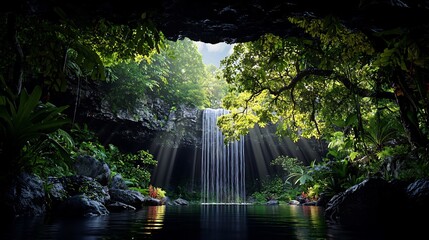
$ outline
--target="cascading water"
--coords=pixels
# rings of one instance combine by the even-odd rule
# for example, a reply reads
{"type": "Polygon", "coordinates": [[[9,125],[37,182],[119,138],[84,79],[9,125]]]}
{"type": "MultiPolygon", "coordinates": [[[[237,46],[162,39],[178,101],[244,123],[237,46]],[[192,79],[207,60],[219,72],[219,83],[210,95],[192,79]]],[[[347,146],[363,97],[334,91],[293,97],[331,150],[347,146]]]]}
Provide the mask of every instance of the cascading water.
{"type": "Polygon", "coordinates": [[[207,204],[211,203],[215,204],[226,203],[245,203],[245,172],[244,149],[244,141],[242,137],[239,141],[224,144],[224,137],[217,125],[217,118],[222,115],[227,113],[227,110],[221,109],[206,109],[203,111],[202,146],[201,182],[202,184],[202,203],[207,204]]]}

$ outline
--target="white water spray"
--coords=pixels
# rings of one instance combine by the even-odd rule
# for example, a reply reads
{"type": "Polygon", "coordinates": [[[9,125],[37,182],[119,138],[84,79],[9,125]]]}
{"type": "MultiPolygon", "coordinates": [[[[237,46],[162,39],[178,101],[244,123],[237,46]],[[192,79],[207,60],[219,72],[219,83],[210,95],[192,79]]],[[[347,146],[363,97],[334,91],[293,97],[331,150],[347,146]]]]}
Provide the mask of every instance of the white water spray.
{"type": "Polygon", "coordinates": [[[225,145],[222,133],[217,126],[217,118],[222,115],[228,112],[223,109],[205,109],[203,113],[202,142],[202,162],[201,166],[202,200],[203,204],[245,203],[245,171],[244,148],[244,141],[242,137],[239,141],[232,142],[225,145]]]}

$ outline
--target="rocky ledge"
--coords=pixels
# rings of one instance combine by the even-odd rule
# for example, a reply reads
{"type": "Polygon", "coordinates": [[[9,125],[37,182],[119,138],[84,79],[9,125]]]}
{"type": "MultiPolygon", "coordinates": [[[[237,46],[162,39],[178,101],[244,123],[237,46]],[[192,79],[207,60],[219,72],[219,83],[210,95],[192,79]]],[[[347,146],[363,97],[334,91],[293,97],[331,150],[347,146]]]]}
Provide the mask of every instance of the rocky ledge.
{"type": "Polygon", "coordinates": [[[59,178],[53,177],[49,178],[45,181],[35,175],[26,173],[22,173],[12,180],[10,185],[5,193],[3,193],[1,207],[3,216],[15,217],[22,216],[37,216],[41,215],[64,216],[93,216],[104,215],[114,212],[130,210],[134,211],[146,205],[161,205],[165,204],[167,199],[159,199],[146,196],[137,191],[129,189],[120,175],[110,176],[110,170],[107,165],[91,157],[82,156],[75,166],[77,175],[60,177],[59,178]]]}

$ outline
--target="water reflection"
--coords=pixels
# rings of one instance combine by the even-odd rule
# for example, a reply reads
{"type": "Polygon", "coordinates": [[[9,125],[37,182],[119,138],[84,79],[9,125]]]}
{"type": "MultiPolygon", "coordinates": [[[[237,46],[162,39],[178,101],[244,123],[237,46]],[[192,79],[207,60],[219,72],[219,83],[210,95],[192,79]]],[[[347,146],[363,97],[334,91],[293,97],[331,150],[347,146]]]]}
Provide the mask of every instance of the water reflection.
{"type": "Polygon", "coordinates": [[[201,239],[296,239],[300,240],[315,239],[325,239],[326,235],[326,227],[323,216],[322,209],[314,206],[300,206],[278,205],[273,206],[257,205],[203,205],[201,208],[201,239]]]}
{"type": "Polygon", "coordinates": [[[216,204],[214,205],[201,205],[201,239],[247,239],[247,235],[246,212],[247,208],[246,205],[235,204],[225,205],[220,205],[216,204]]]}
{"type": "Polygon", "coordinates": [[[252,236],[252,239],[259,239],[257,238],[265,239],[265,236],[269,236],[273,239],[325,239],[326,224],[325,226],[323,215],[321,215],[321,208],[313,206],[300,206],[278,205],[272,206],[249,206],[247,219],[248,219],[249,236],[252,236]]]}
{"type": "Polygon", "coordinates": [[[149,206],[147,210],[147,215],[146,222],[144,228],[144,233],[147,234],[151,234],[153,230],[158,230],[162,229],[163,225],[164,218],[166,206],[164,205],[162,206],[149,206]]]}
{"type": "MultiPolygon", "coordinates": [[[[101,239],[105,240],[112,239],[171,239],[204,240],[218,239],[222,240],[237,239],[253,240],[270,239],[294,239],[301,240],[324,239],[334,240],[375,239],[388,239],[386,233],[394,233],[390,227],[387,232],[383,232],[381,224],[374,229],[349,229],[342,226],[327,224],[324,219],[323,209],[315,206],[300,206],[278,205],[274,206],[256,205],[193,205],[191,206],[158,206],[144,207],[137,211],[114,213],[105,216],[80,218],[19,218],[11,222],[1,225],[0,234],[0,239],[69,239],[84,240],[101,239]]],[[[399,226],[397,232],[404,229],[399,226]]]]}

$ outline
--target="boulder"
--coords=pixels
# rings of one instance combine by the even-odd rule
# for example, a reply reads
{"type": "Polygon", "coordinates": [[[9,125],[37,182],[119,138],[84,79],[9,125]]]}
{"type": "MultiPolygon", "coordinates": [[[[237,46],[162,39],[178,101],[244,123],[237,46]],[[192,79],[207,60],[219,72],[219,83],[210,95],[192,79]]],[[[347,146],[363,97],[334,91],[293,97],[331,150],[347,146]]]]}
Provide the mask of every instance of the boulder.
{"type": "Polygon", "coordinates": [[[74,169],[77,175],[80,175],[90,177],[94,179],[104,186],[106,186],[108,183],[110,179],[110,170],[109,166],[105,163],[98,160],[93,157],[89,156],[78,156],[75,161],[74,164],[74,169]]]}
{"type": "Polygon", "coordinates": [[[130,205],[125,204],[120,202],[113,202],[108,204],[107,203],[106,208],[111,212],[120,212],[126,210],[132,210],[132,211],[136,210],[136,208],[130,205]]]}
{"type": "Polygon", "coordinates": [[[83,194],[87,196],[91,199],[99,202],[103,204],[109,201],[110,199],[109,191],[107,187],[103,186],[97,181],[96,181],[90,177],[79,175],[73,176],[68,176],[60,178],[59,179],[64,188],[68,195],[68,196],[81,195],[83,194]]]}
{"type": "Polygon", "coordinates": [[[325,216],[328,222],[336,223],[340,223],[344,225],[357,226],[363,225],[372,226],[370,225],[376,226],[381,222],[386,223],[401,219],[406,201],[405,193],[403,189],[397,188],[392,184],[380,178],[369,178],[358,184],[351,187],[345,191],[336,195],[329,201],[325,210],[325,216]]]}
{"type": "Polygon", "coordinates": [[[111,197],[111,201],[115,201],[130,205],[136,208],[141,208],[144,202],[145,202],[145,198],[140,192],[132,190],[116,189],[109,189],[109,192],[111,197]]]}
{"type": "Polygon", "coordinates": [[[97,201],[91,199],[85,195],[76,195],[69,198],[62,202],[55,213],[56,214],[62,216],[97,216],[109,214],[109,212],[105,206],[101,203],[97,201]]]}
{"type": "Polygon", "coordinates": [[[2,202],[5,205],[1,206],[2,210],[2,215],[10,217],[21,216],[34,216],[41,215],[45,214],[47,208],[46,204],[44,183],[39,177],[33,174],[29,174],[24,172],[19,175],[14,179],[12,181],[11,185],[7,189],[3,196],[2,202]]]}

